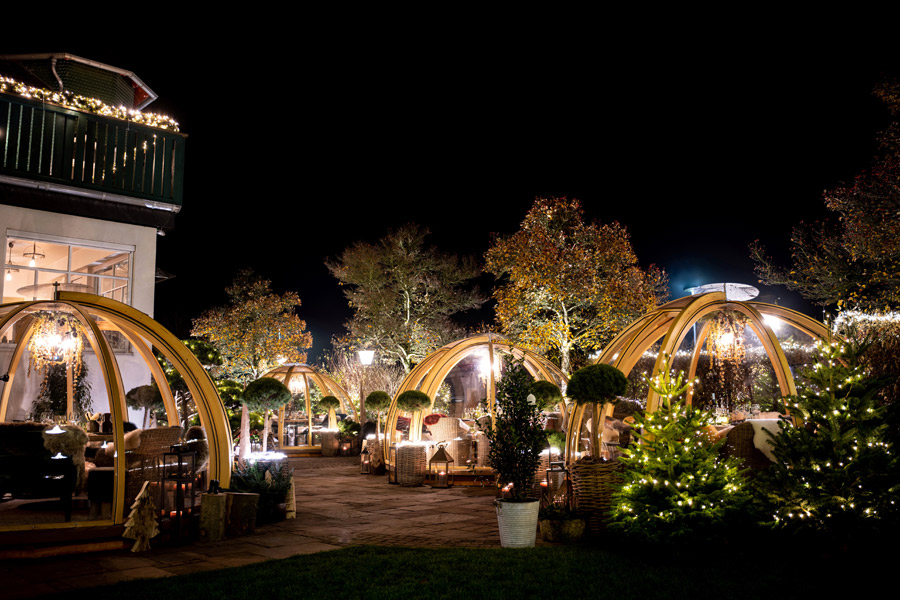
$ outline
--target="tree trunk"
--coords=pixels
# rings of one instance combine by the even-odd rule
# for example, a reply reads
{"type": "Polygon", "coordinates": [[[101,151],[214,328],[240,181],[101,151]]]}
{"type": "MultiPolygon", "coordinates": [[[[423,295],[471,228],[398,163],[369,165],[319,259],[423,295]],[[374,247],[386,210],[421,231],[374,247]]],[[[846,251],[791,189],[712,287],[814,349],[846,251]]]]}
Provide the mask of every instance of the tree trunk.
{"type": "Polygon", "coordinates": [[[240,441],[239,452],[239,459],[243,460],[250,452],[251,447],[250,438],[249,412],[246,404],[242,404],[240,441]]]}
{"type": "Polygon", "coordinates": [[[567,377],[570,376],[570,348],[568,344],[564,344],[559,347],[560,357],[560,367],[562,371],[567,377]]]}
{"type": "Polygon", "coordinates": [[[262,442],[261,446],[261,450],[264,452],[268,451],[267,442],[268,444],[268,437],[270,429],[270,410],[265,408],[264,415],[264,425],[262,442]]]}

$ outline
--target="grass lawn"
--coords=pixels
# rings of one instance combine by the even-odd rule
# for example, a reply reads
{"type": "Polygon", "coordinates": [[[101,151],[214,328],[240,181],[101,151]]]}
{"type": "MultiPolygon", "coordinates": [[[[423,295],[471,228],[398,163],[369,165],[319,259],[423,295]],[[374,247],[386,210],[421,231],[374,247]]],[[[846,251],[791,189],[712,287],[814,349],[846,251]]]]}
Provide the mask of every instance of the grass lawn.
{"type": "MultiPolygon", "coordinates": [[[[667,547],[604,548],[584,545],[534,548],[525,550],[495,549],[432,549],[360,546],[228,569],[167,578],[133,581],[84,591],[94,598],[252,598],[257,599],[432,598],[592,598],[718,598],[726,600],[745,598],[836,598],[841,589],[879,591],[878,579],[887,580],[887,572],[856,553],[786,555],[784,549],[735,552],[734,548],[705,546],[690,550],[667,547]]],[[[889,557],[878,558],[887,564],[889,557]]]]}

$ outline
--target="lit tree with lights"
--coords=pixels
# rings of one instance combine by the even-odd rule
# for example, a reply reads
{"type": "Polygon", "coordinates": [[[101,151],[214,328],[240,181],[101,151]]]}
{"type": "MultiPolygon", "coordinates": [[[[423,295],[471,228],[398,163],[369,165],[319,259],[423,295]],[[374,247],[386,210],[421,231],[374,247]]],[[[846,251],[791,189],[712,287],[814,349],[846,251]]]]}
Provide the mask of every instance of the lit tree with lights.
{"type": "Polygon", "coordinates": [[[519,231],[511,236],[494,240],[486,255],[486,270],[501,282],[494,292],[497,317],[504,333],[521,345],[544,353],[557,352],[563,373],[570,374],[573,352],[587,353],[600,349],[633,320],[654,307],[667,296],[667,279],[664,272],[652,266],[645,270],[640,267],[625,227],[617,224],[584,223],[582,206],[577,199],[555,198],[537,198],[522,223],[519,231]]]}
{"type": "Polygon", "coordinates": [[[896,525],[899,512],[896,502],[900,496],[900,465],[887,434],[887,425],[884,420],[885,408],[878,403],[877,396],[886,379],[871,376],[860,363],[861,347],[842,342],[820,342],[817,347],[818,355],[813,367],[804,373],[798,396],[788,399],[791,414],[804,421],[799,427],[784,423],[780,435],[775,435],[772,441],[776,463],[757,479],[763,499],[768,502],[776,526],[793,530],[814,530],[844,537],[858,533],[876,531],[888,524],[896,525]]]}
{"type": "Polygon", "coordinates": [[[638,444],[632,444],[619,459],[625,466],[624,484],[614,494],[611,528],[652,539],[667,539],[712,533],[714,527],[722,524],[748,502],[749,494],[736,459],[721,459],[718,449],[725,441],[712,442],[703,428],[715,421],[710,412],[686,405],[684,394],[693,383],[683,381],[683,373],[675,374],[669,367],[669,360],[667,356],[661,369],[648,383],[662,398],[657,412],[635,415],[638,444]]]}
{"type": "MultiPolygon", "coordinates": [[[[279,364],[279,360],[289,362],[305,362],[307,350],[312,344],[312,337],[306,330],[306,324],[294,311],[301,305],[297,293],[274,294],[269,281],[256,276],[250,270],[242,270],[227,291],[229,299],[228,305],[208,310],[193,322],[192,335],[208,340],[221,353],[222,365],[213,367],[213,374],[220,378],[233,380],[245,386],[279,364]]],[[[242,407],[240,457],[244,458],[250,451],[249,416],[246,403],[242,407]]]]}

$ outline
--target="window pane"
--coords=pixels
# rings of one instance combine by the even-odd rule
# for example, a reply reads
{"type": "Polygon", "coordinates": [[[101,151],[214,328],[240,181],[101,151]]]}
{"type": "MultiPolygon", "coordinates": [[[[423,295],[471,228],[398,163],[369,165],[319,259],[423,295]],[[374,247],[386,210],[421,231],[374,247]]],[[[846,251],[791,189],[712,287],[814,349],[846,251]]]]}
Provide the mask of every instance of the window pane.
{"type": "Polygon", "coordinates": [[[114,251],[73,246],[72,249],[72,271],[86,273],[105,273],[125,258],[127,261],[127,254],[120,251],[114,251]]]}
{"type": "Polygon", "coordinates": [[[50,269],[64,271],[68,270],[68,246],[49,242],[39,242],[10,238],[9,241],[13,243],[11,258],[13,264],[28,266],[33,266],[39,269],[50,269]],[[30,265],[33,259],[35,265],[30,265]]]}

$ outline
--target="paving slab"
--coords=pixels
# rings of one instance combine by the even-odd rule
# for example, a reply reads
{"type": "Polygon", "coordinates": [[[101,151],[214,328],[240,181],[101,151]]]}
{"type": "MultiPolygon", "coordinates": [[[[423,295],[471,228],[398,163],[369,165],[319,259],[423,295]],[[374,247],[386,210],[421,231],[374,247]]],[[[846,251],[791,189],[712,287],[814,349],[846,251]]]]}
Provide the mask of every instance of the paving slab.
{"type": "Polygon", "coordinates": [[[217,542],[196,541],[176,546],[157,545],[151,540],[152,551],[131,554],[127,549],[84,555],[5,561],[0,566],[0,577],[4,582],[4,599],[26,598],[63,590],[91,587],[129,579],[178,575],[239,566],[297,555],[333,550],[355,544],[428,547],[500,547],[492,490],[480,487],[454,487],[438,490],[427,487],[404,487],[388,484],[385,476],[359,475],[357,457],[306,457],[290,459],[295,481],[297,519],[259,526],[249,535],[217,542]]]}

